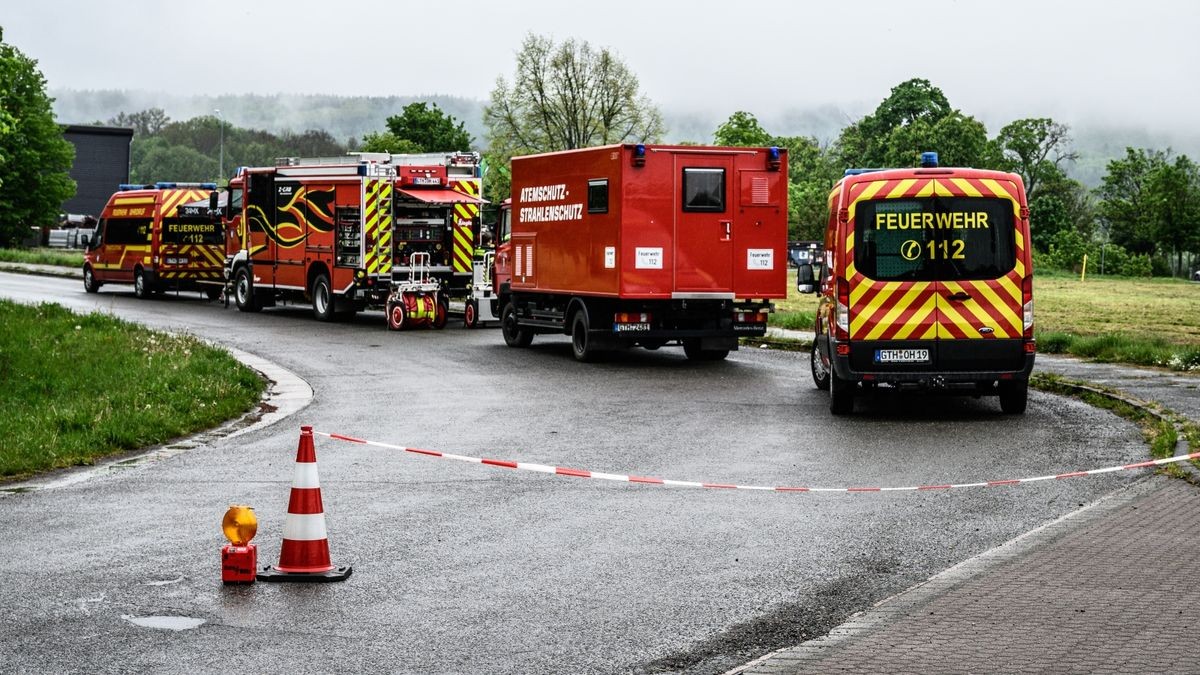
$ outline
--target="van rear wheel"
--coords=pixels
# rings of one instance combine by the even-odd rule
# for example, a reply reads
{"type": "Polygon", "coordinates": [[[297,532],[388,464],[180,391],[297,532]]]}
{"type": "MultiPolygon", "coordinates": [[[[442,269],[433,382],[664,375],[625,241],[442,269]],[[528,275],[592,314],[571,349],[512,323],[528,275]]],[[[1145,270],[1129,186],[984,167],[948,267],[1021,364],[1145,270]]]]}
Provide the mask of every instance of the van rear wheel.
{"type": "Polygon", "coordinates": [[[829,372],[830,395],[830,412],[835,415],[847,415],[853,413],[855,383],[838,377],[835,373],[829,372]]]}
{"type": "Polygon", "coordinates": [[[1001,410],[1006,414],[1016,415],[1025,413],[1027,403],[1028,381],[1000,381],[999,388],[999,398],[1001,410]]]}

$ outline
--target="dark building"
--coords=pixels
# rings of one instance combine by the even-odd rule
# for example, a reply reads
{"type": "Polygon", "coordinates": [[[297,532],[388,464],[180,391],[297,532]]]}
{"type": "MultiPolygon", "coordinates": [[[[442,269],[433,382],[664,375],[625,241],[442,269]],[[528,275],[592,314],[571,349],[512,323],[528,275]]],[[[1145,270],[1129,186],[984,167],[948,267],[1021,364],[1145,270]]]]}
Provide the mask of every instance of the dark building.
{"type": "Polygon", "coordinates": [[[128,128],[80,125],[66,125],[64,133],[65,139],[76,147],[74,163],[69,173],[78,185],[75,196],[65,202],[62,207],[63,213],[76,214],[99,215],[108,199],[117,189],[119,184],[129,182],[130,162],[130,152],[133,130],[128,128]]]}

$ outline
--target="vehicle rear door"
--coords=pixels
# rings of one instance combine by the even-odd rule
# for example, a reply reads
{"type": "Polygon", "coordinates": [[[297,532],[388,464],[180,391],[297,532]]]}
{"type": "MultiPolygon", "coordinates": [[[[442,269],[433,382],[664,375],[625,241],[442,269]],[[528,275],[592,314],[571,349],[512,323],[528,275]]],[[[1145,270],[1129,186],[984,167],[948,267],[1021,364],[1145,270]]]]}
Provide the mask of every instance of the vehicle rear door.
{"type": "Polygon", "coordinates": [[[1010,183],[1007,187],[996,181],[955,180],[937,180],[936,196],[932,199],[937,226],[935,239],[925,252],[936,264],[938,280],[938,366],[940,370],[959,371],[1019,370],[1023,364],[1022,287],[1026,273],[1020,254],[1026,244],[1019,234],[1020,212],[1016,200],[1009,195],[1018,194],[1010,183]]]}
{"type": "MultiPolygon", "coordinates": [[[[731,294],[733,290],[733,207],[730,197],[733,182],[732,157],[676,154],[675,167],[674,279],[674,292],[684,294],[731,294]]],[[[640,265],[662,265],[663,261],[652,261],[653,250],[647,250],[647,260],[639,260],[640,265]]]]}

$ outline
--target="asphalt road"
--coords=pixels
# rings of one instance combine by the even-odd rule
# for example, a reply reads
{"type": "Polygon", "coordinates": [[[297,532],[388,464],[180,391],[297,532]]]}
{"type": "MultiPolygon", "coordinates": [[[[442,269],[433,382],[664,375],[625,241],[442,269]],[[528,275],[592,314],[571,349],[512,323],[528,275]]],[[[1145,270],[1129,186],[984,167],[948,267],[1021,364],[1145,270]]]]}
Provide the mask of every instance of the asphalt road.
{"type": "MultiPolygon", "coordinates": [[[[56,490],[0,494],[0,671],[141,671],[162,668],[234,672],[309,672],[365,669],[404,672],[555,673],[657,671],[722,672],[771,650],[820,635],[852,613],[1133,481],[1136,473],[958,492],[815,494],[685,490],[556,477],[432,459],[317,439],[321,483],[334,563],[353,563],[354,575],[345,584],[222,586],[219,581],[220,519],[228,503],[251,503],[259,515],[260,563],[277,559],[300,425],[409,446],[587,469],[711,482],[776,485],[907,485],[1012,478],[1103,466],[1143,458],[1147,453],[1134,426],[1075,401],[1033,392],[1025,417],[1002,416],[995,399],[884,396],[861,405],[854,417],[832,418],[801,354],[745,349],[718,363],[690,363],[677,348],[626,351],[599,365],[574,363],[566,337],[539,337],[529,350],[508,349],[496,329],[389,333],[379,312],[342,324],[318,324],[305,308],[280,308],[249,316],[190,295],[138,301],[124,287],[86,296],[79,281],[0,274],[0,296],[110,312],[158,328],[188,331],[271,359],[306,378],[317,394],[311,406],[283,424],[56,490]],[[129,619],[149,616],[192,617],[205,623],[181,632],[140,626],[129,619]]],[[[87,354],[80,354],[80,395],[101,395],[86,382],[87,354]]]]}

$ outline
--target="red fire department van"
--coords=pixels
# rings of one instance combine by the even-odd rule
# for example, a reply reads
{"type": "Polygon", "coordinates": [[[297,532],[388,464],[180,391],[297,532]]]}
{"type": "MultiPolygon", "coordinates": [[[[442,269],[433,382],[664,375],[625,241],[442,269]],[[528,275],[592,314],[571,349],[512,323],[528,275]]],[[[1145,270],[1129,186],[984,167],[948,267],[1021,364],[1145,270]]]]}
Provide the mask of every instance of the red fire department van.
{"type": "Polygon", "coordinates": [[[954,391],[977,395],[998,395],[1003,412],[1018,415],[1026,409],[1028,379],[1034,364],[1032,266],[1026,196],[1020,176],[996,171],[938,167],[936,153],[924,153],[920,169],[848,170],[832,191],[819,280],[814,280],[812,266],[801,265],[798,275],[799,291],[821,293],[810,365],[816,387],[831,391],[830,408],[835,415],[852,413],[856,393],[880,385],[954,391]]]}
{"type": "Polygon", "coordinates": [[[224,233],[210,213],[209,202],[217,186],[212,183],[175,183],[161,182],[153,185],[124,185],[108,200],[92,239],[87,241],[83,272],[85,289],[89,293],[96,293],[101,285],[111,283],[133,284],[136,297],[142,298],[169,288],[203,290],[211,300],[220,296],[223,287],[224,233]]]}
{"type": "Polygon", "coordinates": [[[737,349],[739,336],[763,336],[772,300],[786,296],[787,198],[787,151],[777,148],[728,148],[627,144],[518,157],[512,160],[512,196],[501,209],[493,279],[504,339],[509,346],[524,347],[539,333],[571,335],[574,358],[585,362],[605,350],[638,345],[653,350],[670,343],[681,343],[689,359],[716,360],[737,349]]]}
{"type": "Polygon", "coordinates": [[[304,159],[282,158],[275,167],[242,168],[229,184],[227,222],[237,223],[240,240],[226,262],[226,273],[232,283],[237,308],[251,313],[281,301],[310,302],[315,317],[326,322],[370,306],[383,306],[390,289],[392,269],[392,195],[395,178],[395,167],[372,159],[345,157],[304,159]]]}

